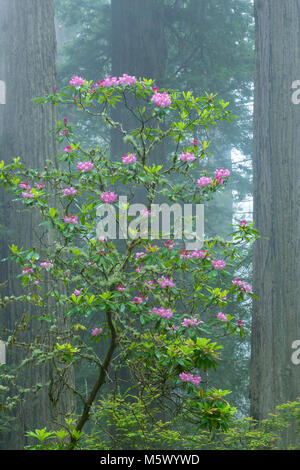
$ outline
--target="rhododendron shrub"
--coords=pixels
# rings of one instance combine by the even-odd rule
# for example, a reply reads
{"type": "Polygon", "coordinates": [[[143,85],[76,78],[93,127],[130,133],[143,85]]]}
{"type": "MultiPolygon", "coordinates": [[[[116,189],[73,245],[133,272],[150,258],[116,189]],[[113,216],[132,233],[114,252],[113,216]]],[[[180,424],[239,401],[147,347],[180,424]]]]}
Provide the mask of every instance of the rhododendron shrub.
{"type": "MultiPolygon", "coordinates": [[[[192,93],[157,89],[152,80],[140,79],[123,74],[122,78],[110,77],[94,83],[77,76],[71,78],[70,85],[62,92],[56,91],[35,101],[49,105],[74,106],[89,117],[97,118],[122,134],[128,149],[116,159],[111,159],[107,148],[82,148],[68,119],[57,122],[56,135],[62,151],[41,170],[29,169],[19,157],[9,164],[1,163],[1,182],[26,209],[39,212],[44,222],[34,229],[47,233],[50,245],[24,248],[11,245],[11,261],[20,264],[20,279],[24,292],[19,299],[40,310],[40,321],[47,321],[53,339],[52,346],[41,340],[38,347],[44,359],[71,368],[82,361],[88,361],[95,369],[95,380],[90,389],[73,391],[81,399],[68,446],[76,448],[82,429],[93,413],[93,406],[103,395],[106,383],[115,384],[123,369],[127,371],[128,383],[122,378],[121,388],[130,387],[131,395],[150,401],[184,416],[186,420],[208,429],[226,429],[234,409],[225,398],[227,392],[216,389],[206,382],[206,371],[217,367],[222,348],[218,341],[223,335],[245,334],[244,326],[230,306],[235,299],[241,301],[253,295],[251,288],[237,277],[244,243],[250,244],[259,236],[252,224],[241,220],[228,242],[217,238],[205,241],[201,249],[187,250],[184,240],[158,233],[155,240],[142,238],[138,228],[133,236],[109,238],[97,235],[97,209],[104,203],[115,209],[117,228],[122,224],[119,214],[119,199],[129,187],[128,206],[141,202],[134,199],[140,187],[146,192],[147,208],[140,212],[144,224],[151,220],[151,205],[158,202],[203,204],[218,191],[223,191],[231,173],[223,168],[211,173],[206,170],[209,155],[206,137],[208,130],[220,121],[230,121],[231,115],[226,103],[214,96],[194,97],[192,93]],[[111,111],[115,105],[128,107],[129,102],[138,127],[128,131],[122,123],[112,120],[111,111]],[[169,155],[161,155],[160,165],[152,163],[152,153],[163,140],[174,147],[169,155]],[[59,329],[61,314],[68,319],[65,337],[59,329]],[[49,297],[55,301],[55,307],[47,308],[49,297]],[[57,285],[65,285],[61,291],[57,285]]],[[[62,390],[67,386],[62,377],[57,389],[62,390]]],[[[135,220],[127,212],[127,223],[135,220]]],[[[18,343],[17,332],[14,337],[14,344],[18,343]]]]}

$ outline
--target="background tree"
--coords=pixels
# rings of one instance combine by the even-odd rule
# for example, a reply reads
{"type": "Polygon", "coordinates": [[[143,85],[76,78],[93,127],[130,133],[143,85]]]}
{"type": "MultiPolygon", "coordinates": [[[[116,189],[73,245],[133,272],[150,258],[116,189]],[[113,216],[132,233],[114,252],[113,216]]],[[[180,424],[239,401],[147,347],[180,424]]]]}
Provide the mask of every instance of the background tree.
{"type": "Polygon", "coordinates": [[[299,396],[300,382],[299,368],[291,362],[292,344],[300,336],[299,313],[300,309],[299,286],[300,268],[299,243],[300,214],[298,209],[300,168],[299,163],[300,136],[299,131],[299,107],[292,102],[292,82],[300,78],[299,21],[300,0],[288,0],[284,2],[277,0],[257,0],[255,4],[256,42],[255,104],[254,111],[254,218],[256,226],[264,239],[257,241],[254,253],[254,268],[253,273],[254,291],[259,297],[254,303],[252,333],[251,400],[251,415],[260,419],[265,418],[268,412],[273,411],[277,404],[290,400],[294,400],[299,396]]]}
{"type": "MultiPolygon", "coordinates": [[[[55,108],[33,105],[33,98],[53,90],[56,85],[56,44],[54,22],[54,4],[52,0],[43,1],[35,0],[1,0],[0,4],[1,16],[1,65],[2,77],[6,83],[6,105],[0,107],[0,158],[9,161],[19,156],[28,164],[40,169],[57,153],[57,144],[50,130],[55,127],[57,116],[55,108]]],[[[7,257],[7,247],[12,241],[20,247],[27,248],[49,243],[48,239],[40,240],[37,234],[39,219],[20,210],[16,213],[9,200],[2,195],[2,220],[9,232],[1,247],[1,258],[7,257]]],[[[17,418],[18,432],[14,431],[7,439],[5,448],[24,448],[24,430],[32,429],[52,419],[49,401],[49,388],[41,391],[29,394],[24,404],[20,404],[13,414],[17,418]]],[[[10,336],[10,345],[14,344],[13,338],[28,345],[36,336],[45,332],[47,327],[35,322],[28,324],[27,318],[34,315],[35,309],[29,311],[19,303],[1,312],[1,325],[4,329],[6,338],[10,336]],[[17,336],[14,326],[23,318],[24,332],[17,336]]],[[[43,385],[50,380],[50,368],[42,366],[33,368],[29,364],[22,380],[22,385],[24,389],[39,383],[43,385]]],[[[20,293],[19,281],[17,277],[20,273],[8,263],[1,263],[1,278],[3,282],[7,281],[6,290],[20,293]]],[[[21,352],[15,347],[8,347],[8,364],[17,366],[26,356],[26,350],[21,352]]]]}

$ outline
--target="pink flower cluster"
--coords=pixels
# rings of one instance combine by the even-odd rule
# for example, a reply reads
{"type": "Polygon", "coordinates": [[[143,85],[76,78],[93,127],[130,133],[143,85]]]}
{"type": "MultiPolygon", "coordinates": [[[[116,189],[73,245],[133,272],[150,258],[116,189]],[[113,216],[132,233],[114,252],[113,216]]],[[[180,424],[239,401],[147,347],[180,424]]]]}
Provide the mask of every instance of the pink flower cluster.
{"type": "Polygon", "coordinates": [[[73,76],[70,81],[69,84],[72,86],[80,86],[85,84],[85,80],[81,77],[75,76],[73,76]]]}
{"type": "Polygon", "coordinates": [[[117,288],[118,291],[122,293],[125,291],[125,287],[123,285],[119,285],[117,288]]]}
{"type": "Polygon", "coordinates": [[[147,287],[153,290],[157,288],[156,287],[153,280],[149,280],[145,282],[145,287],[147,287]]]}
{"type": "Polygon", "coordinates": [[[119,84],[126,84],[133,85],[136,81],[136,77],[134,76],[130,76],[124,73],[121,78],[120,76],[119,79],[119,84]]]}
{"type": "Polygon", "coordinates": [[[171,104],[171,100],[169,95],[165,92],[160,93],[156,92],[152,97],[152,101],[154,102],[156,106],[164,108],[170,106],[171,104]]]}
{"type": "Polygon", "coordinates": [[[157,280],[161,288],[165,289],[166,288],[171,288],[175,287],[175,285],[173,281],[173,279],[169,279],[163,276],[161,278],[157,280]]]}
{"type": "Polygon", "coordinates": [[[126,74],[123,74],[120,78],[109,76],[109,77],[99,81],[98,83],[98,87],[109,87],[121,85],[125,84],[132,85],[136,82],[136,77],[134,76],[130,76],[126,74]]]}
{"type": "Polygon", "coordinates": [[[81,293],[82,291],[82,288],[80,289],[75,289],[73,293],[77,298],[81,293]]]}
{"type": "Polygon", "coordinates": [[[51,262],[47,261],[40,263],[41,268],[49,268],[47,267],[52,268],[53,266],[53,264],[51,262]]]}
{"type": "Polygon", "coordinates": [[[96,336],[100,335],[103,331],[103,329],[101,328],[94,328],[92,331],[92,336],[96,336]]]}
{"type": "Polygon", "coordinates": [[[25,192],[22,192],[22,197],[26,199],[31,199],[35,196],[34,195],[31,188],[29,189],[25,192]]]}
{"type": "Polygon", "coordinates": [[[109,203],[113,203],[117,200],[118,196],[113,192],[109,191],[107,192],[103,192],[101,198],[102,202],[109,203]]]}
{"type": "Polygon", "coordinates": [[[128,154],[122,157],[122,161],[124,165],[134,164],[136,161],[136,156],[131,153],[128,154]]]}
{"type": "Polygon", "coordinates": [[[142,259],[147,255],[143,252],[138,252],[135,254],[136,260],[141,259],[142,259]]]}
{"type": "Polygon", "coordinates": [[[133,302],[138,305],[142,304],[144,300],[144,297],[140,296],[136,296],[133,298],[133,302]]]}
{"type": "Polygon", "coordinates": [[[185,372],[183,372],[179,374],[179,377],[182,382],[189,382],[195,385],[199,385],[201,383],[202,379],[200,376],[196,376],[192,374],[185,372]]]}
{"type": "Polygon", "coordinates": [[[201,178],[197,180],[197,185],[200,187],[205,187],[210,185],[213,184],[213,179],[210,177],[206,177],[205,176],[201,177],[201,178]]]}
{"type": "Polygon", "coordinates": [[[64,222],[67,224],[71,224],[71,223],[75,225],[79,224],[78,223],[78,218],[79,217],[75,216],[66,215],[64,219],[64,222]]]}
{"type": "Polygon", "coordinates": [[[179,160],[184,161],[192,162],[197,158],[194,155],[188,152],[189,153],[181,153],[179,157],[179,160]]]}
{"type": "Polygon", "coordinates": [[[218,260],[216,259],[212,261],[212,264],[215,269],[220,270],[224,269],[226,266],[226,264],[224,260],[218,260]]]}
{"type": "Polygon", "coordinates": [[[169,249],[170,249],[174,248],[175,244],[172,240],[168,240],[165,244],[165,246],[169,249]]]}
{"type": "Polygon", "coordinates": [[[73,150],[70,146],[66,146],[65,148],[64,146],[64,152],[66,153],[70,153],[74,152],[74,148],[73,150]]]}
{"type": "Polygon", "coordinates": [[[190,145],[197,146],[200,141],[196,139],[192,139],[190,142],[190,145]]]}
{"type": "Polygon", "coordinates": [[[157,308],[155,306],[149,314],[152,315],[154,314],[161,317],[166,319],[170,319],[173,315],[172,311],[169,309],[164,309],[163,307],[157,308]]]}
{"type": "Polygon", "coordinates": [[[245,281],[243,281],[239,278],[237,278],[233,280],[232,283],[238,287],[241,291],[245,293],[249,293],[252,292],[252,288],[251,285],[247,285],[245,281]]]}
{"type": "Polygon", "coordinates": [[[147,209],[141,209],[140,214],[140,216],[146,218],[151,217],[151,210],[147,209]]]}
{"type": "Polygon", "coordinates": [[[25,267],[22,271],[22,275],[26,275],[30,273],[31,272],[33,272],[33,269],[30,267],[25,267]]]}
{"type": "Polygon", "coordinates": [[[200,320],[195,317],[193,318],[184,318],[184,319],[181,324],[182,326],[187,327],[195,327],[203,323],[204,322],[200,320]]]}
{"type": "Polygon", "coordinates": [[[216,180],[218,184],[222,184],[224,183],[224,179],[227,179],[230,175],[230,171],[227,169],[221,168],[223,169],[218,170],[217,168],[215,171],[216,180]]]}
{"type": "Polygon", "coordinates": [[[34,195],[32,191],[31,187],[28,183],[24,182],[20,183],[18,185],[20,188],[26,190],[21,194],[23,198],[28,199],[30,199],[34,197],[34,195]]]}
{"type": "Polygon", "coordinates": [[[63,195],[64,197],[68,196],[72,196],[76,195],[77,191],[75,188],[71,187],[68,187],[63,190],[63,195]]]}
{"type": "Polygon", "coordinates": [[[58,133],[60,134],[58,135],[63,136],[67,136],[69,133],[68,129],[64,129],[58,133]]]}
{"type": "Polygon", "coordinates": [[[77,169],[80,171],[87,172],[94,168],[94,166],[92,162],[90,161],[83,161],[85,162],[81,162],[77,163],[77,169]]]}
{"type": "Polygon", "coordinates": [[[227,316],[221,312],[220,311],[217,315],[217,319],[227,322],[228,320],[227,316]]]}
{"type": "Polygon", "coordinates": [[[206,251],[197,249],[190,253],[188,250],[184,249],[185,250],[182,250],[179,256],[181,258],[192,259],[190,258],[203,259],[206,257],[207,253],[206,251]]]}
{"type": "Polygon", "coordinates": [[[240,220],[240,224],[243,228],[244,227],[247,225],[247,221],[246,220],[242,220],[241,222],[240,220]]]}

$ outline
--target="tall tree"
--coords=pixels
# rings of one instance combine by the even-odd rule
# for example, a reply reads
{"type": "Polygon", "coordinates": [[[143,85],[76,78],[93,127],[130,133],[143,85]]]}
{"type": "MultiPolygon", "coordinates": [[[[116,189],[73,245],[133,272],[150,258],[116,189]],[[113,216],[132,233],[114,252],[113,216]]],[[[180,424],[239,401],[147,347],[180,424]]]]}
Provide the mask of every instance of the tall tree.
{"type": "MultiPolygon", "coordinates": [[[[6,104],[0,108],[1,138],[0,157],[7,162],[18,156],[31,167],[41,169],[45,164],[47,159],[51,159],[57,152],[55,138],[49,131],[54,128],[57,116],[54,108],[37,106],[32,102],[33,98],[52,92],[56,82],[56,44],[54,22],[54,7],[53,0],[22,0],[0,0],[1,15],[1,79],[6,82],[6,104]]],[[[19,433],[13,435],[5,445],[9,448],[22,448],[24,444],[24,431],[38,427],[44,427],[51,420],[48,390],[44,388],[40,392],[32,394],[17,411],[19,433]]],[[[7,255],[7,246],[12,242],[27,249],[33,246],[39,246],[40,241],[34,231],[40,219],[23,211],[16,212],[16,207],[7,200],[2,200],[5,223],[10,232],[9,238],[1,248],[1,256],[7,255]]],[[[28,366],[24,375],[24,387],[31,387],[38,383],[45,384],[49,379],[50,369],[43,365],[39,367],[28,366]]],[[[12,332],[24,313],[32,315],[33,311],[24,311],[24,307],[20,304],[12,306],[1,318],[7,330],[12,332]]],[[[2,263],[1,274],[2,281],[8,281],[8,291],[15,294],[20,292],[20,280],[15,278],[19,273],[7,263],[2,263]]],[[[37,322],[28,328],[21,339],[28,343],[39,333],[43,333],[46,329],[37,322]]],[[[23,354],[18,353],[12,348],[8,353],[8,362],[17,364],[24,358],[23,354]]]]}
{"type": "Polygon", "coordinates": [[[259,297],[254,303],[253,312],[251,381],[251,414],[256,418],[264,418],[277,404],[299,398],[300,382],[299,366],[294,365],[291,360],[293,341],[300,338],[299,314],[300,310],[299,284],[300,272],[299,241],[300,219],[299,203],[300,191],[299,181],[300,175],[299,153],[300,141],[299,127],[300,123],[299,107],[291,102],[292,82],[300,78],[300,0],[255,0],[256,39],[256,59],[254,125],[254,221],[263,238],[257,242],[254,254],[253,276],[254,292],[259,297]]]}

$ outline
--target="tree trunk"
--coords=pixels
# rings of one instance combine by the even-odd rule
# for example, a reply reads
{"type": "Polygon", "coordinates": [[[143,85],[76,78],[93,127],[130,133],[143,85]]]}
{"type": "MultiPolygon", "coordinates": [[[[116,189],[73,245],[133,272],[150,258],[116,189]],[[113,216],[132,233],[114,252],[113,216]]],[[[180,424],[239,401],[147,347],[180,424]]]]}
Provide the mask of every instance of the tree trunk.
{"type": "Polygon", "coordinates": [[[300,339],[300,301],[299,290],[300,268],[300,205],[300,163],[299,159],[300,137],[300,107],[292,102],[292,81],[300,79],[300,0],[256,0],[255,5],[256,35],[256,65],[254,121],[254,221],[262,237],[268,237],[257,242],[254,252],[253,277],[254,293],[260,297],[253,304],[252,348],[250,392],[251,400],[251,414],[254,418],[263,419],[278,404],[300,397],[300,368],[291,361],[293,340],[300,339]]]}
{"type": "MultiPolygon", "coordinates": [[[[54,0],[0,0],[1,26],[0,30],[1,38],[0,78],[6,82],[6,104],[0,107],[0,158],[7,163],[19,155],[22,161],[34,168],[42,168],[45,164],[46,159],[51,159],[57,152],[56,142],[50,131],[55,127],[57,116],[55,108],[49,105],[39,106],[33,104],[32,99],[52,91],[56,83],[56,44],[54,22],[54,0]]],[[[31,394],[29,399],[17,410],[18,432],[9,436],[5,444],[6,448],[22,449],[25,443],[24,431],[51,425],[51,409],[47,388],[43,388],[40,392],[31,394]]],[[[1,259],[8,253],[7,247],[12,242],[27,249],[33,246],[39,247],[38,230],[39,217],[31,213],[16,213],[16,206],[2,193],[3,221],[10,233],[1,246],[1,259]]],[[[44,384],[50,379],[50,366],[29,366],[24,375],[24,387],[30,387],[38,383],[44,384]]],[[[20,291],[20,280],[15,278],[20,271],[20,267],[13,266],[9,263],[2,263],[1,272],[1,280],[8,280],[8,293],[17,295],[20,291]]],[[[32,314],[32,309],[19,305],[14,305],[1,315],[6,328],[12,329],[25,312],[32,314]]],[[[29,343],[39,332],[44,333],[47,328],[38,323],[31,323],[23,339],[29,343]]],[[[20,353],[8,350],[7,363],[18,363],[24,358],[20,353]]]]}

